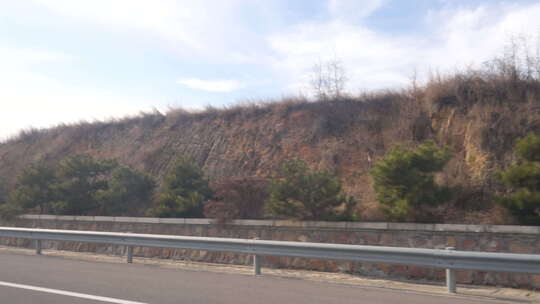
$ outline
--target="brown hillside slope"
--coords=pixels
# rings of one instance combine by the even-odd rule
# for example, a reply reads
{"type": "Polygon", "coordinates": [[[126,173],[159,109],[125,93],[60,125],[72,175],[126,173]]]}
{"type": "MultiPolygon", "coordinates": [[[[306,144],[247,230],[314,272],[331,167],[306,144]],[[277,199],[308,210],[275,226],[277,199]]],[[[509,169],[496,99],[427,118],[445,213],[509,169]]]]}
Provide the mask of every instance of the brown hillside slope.
{"type": "Polygon", "coordinates": [[[473,77],[463,78],[456,76],[451,79],[430,83],[427,87],[408,93],[386,93],[322,102],[310,102],[292,99],[260,106],[241,106],[231,109],[218,110],[212,109],[199,113],[189,113],[178,110],[164,115],[157,113],[111,122],[84,123],[24,133],[18,137],[0,144],[0,176],[6,177],[9,185],[25,166],[37,161],[55,162],[68,155],[85,153],[102,158],[114,158],[125,164],[145,170],[160,179],[175,159],[181,156],[190,156],[201,165],[210,178],[215,180],[233,176],[271,176],[283,159],[300,156],[315,168],[335,169],[349,193],[360,198],[365,217],[376,220],[377,214],[369,211],[375,203],[369,170],[377,160],[394,144],[413,146],[429,138],[450,147],[455,155],[439,179],[444,182],[464,185],[466,190],[458,203],[473,205],[488,198],[498,187],[494,172],[513,160],[512,147],[515,139],[531,131],[540,132],[540,84],[523,81],[488,82],[473,77]]]}

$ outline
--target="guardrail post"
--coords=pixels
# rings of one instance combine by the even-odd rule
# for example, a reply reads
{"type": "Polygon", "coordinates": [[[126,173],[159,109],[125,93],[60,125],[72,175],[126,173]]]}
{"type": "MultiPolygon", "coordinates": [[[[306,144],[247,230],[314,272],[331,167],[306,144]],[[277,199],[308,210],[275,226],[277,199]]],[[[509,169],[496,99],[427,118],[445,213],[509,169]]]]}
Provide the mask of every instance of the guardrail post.
{"type": "MultiPolygon", "coordinates": [[[[450,268],[447,268],[446,271],[446,281],[447,289],[449,293],[456,293],[456,277],[455,270],[450,268]]],[[[453,247],[447,247],[446,250],[455,250],[455,248],[453,247]]]]}
{"type": "Polygon", "coordinates": [[[127,263],[132,263],[133,261],[133,246],[127,246],[127,263]]]}
{"type": "Polygon", "coordinates": [[[255,275],[261,275],[261,258],[263,258],[259,255],[254,255],[254,271],[255,275]]]}
{"type": "Polygon", "coordinates": [[[36,253],[37,255],[41,255],[42,253],[42,247],[41,240],[35,240],[34,243],[35,243],[35,247],[36,253]]]}
{"type": "MultiPolygon", "coordinates": [[[[259,255],[255,255],[257,254],[253,255],[253,260],[254,274],[257,275],[261,275],[261,261],[262,257],[259,255]]],[[[259,238],[257,237],[256,237],[252,239],[259,240],[259,238]]]]}

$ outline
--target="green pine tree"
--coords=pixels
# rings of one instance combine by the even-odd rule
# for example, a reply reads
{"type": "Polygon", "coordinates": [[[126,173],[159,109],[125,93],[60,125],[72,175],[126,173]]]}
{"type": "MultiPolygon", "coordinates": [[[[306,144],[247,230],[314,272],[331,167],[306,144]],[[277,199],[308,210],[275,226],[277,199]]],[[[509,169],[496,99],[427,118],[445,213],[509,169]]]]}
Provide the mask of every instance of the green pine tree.
{"type": "Polygon", "coordinates": [[[352,197],[348,197],[343,193],[341,184],[338,177],[326,171],[319,171],[311,170],[304,161],[296,159],[283,162],[280,172],[280,177],[272,179],[269,188],[269,193],[270,197],[266,205],[266,211],[269,216],[295,219],[302,220],[351,220],[353,217],[352,213],[356,203],[352,197]],[[343,207],[343,210],[339,211],[339,207],[343,207]]]}
{"type": "Polygon", "coordinates": [[[56,173],[54,169],[44,164],[37,164],[23,170],[21,174],[17,178],[16,185],[9,195],[10,204],[24,210],[36,209],[40,213],[48,213],[58,196],[57,190],[55,186],[57,179],[56,173]]]}
{"type": "Polygon", "coordinates": [[[498,199],[499,203],[509,210],[511,214],[515,216],[521,224],[536,225],[540,225],[540,136],[533,134],[517,140],[515,147],[515,152],[518,157],[518,161],[505,171],[500,172],[500,177],[504,185],[508,187],[511,192],[505,196],[498,199]]]}
{"type": "Polygon", "coordinates": [[[439,185],[435,182],[434,174],[443,170],[445,166],[452,156],[447,149],[439,149],[433,142],[428,141],[413,150],[409,150],[399,146],[390,149],[383,159],[377,162],[371,172],[377,199],[382,209],[391,220],[415,220],[422,211],[423,206],[435,206],[451,199],[451,192],[448,187],[439,185]]]}
{"type": "Polygon", "coordinates": [[[101,191],[105,191],[109,188],[108,181],[108,177],[111,171],[119,165],[115,160],[97,160],[89,156],[83,155],[67,157],[62,161],[57,169],[57,182],[55,186],[57,191],[57,199],[51,206],[57,214],[81,215],[94,214],[99,214],[99,208],[100,204],[97,195],[101,191]]]}
{"type": "Polygon", "coordinates": [[[106,188],[97,192],[95,196],[97,201],[100,215],[109,216],[120,216],[124,215],[135,216],[141,215],[148,206],[152,199],[153,192],[155,187],[155,182],[151,177],[143,173],[125,166],[119,166],[113,169],[108,180],[108,184],[106,188]]]}
{"type": "Polygon", "coordinates": [[[152,215],[160,217],[203,217],[204,203],[212,197],[212,192],[201,168],[197,166],[191,161],[183,158],[177,161],[170,172],[166,175],[164,180],[163,191],[158,197],[156,201],[156,205],[149,213],[152,215]]]}

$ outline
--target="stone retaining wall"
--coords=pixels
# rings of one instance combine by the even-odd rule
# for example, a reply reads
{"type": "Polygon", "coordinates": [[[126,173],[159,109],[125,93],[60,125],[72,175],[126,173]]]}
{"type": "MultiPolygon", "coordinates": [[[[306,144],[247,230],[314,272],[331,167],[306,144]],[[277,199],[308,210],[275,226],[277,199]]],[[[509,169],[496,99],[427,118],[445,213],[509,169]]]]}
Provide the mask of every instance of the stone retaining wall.
{"type": "MultiPolygon", "coordinates": [[[[540,227],[523,226],[475,225],[434,224],[335,222],[308,222],[261,220],[238,220],[226,225],[216,225],[207,219],[167,219],[151,218],[24,215],[12,221],[0,223],[5,226],[60,229],[107,231],[213,237],[248,238],[258,238],[267,240],[297,241],[427,248],[444,248],[450,246],[460,250],[540,254],[540,227]]],[[[334,272],[347,272],[365,275],[395,278],[429,279],[443,281],[445,270],[426,267],[372,263],[345,262],[283,257],[264,257],[263,267],[279,267],[298,268],[334,272]]],[[[252,263],[250,256],[238,254],[161,248],[134,248],[134,256],[155,257],[221,263],[248,264],[252,263]]],[[[501,273],[473,271],[458,271],[458,283],[467,283],[540,289],[540,276],[536,275],[501,273]]],[[[124,254],[123,246],[69,242],[43,242],[44,249],[84,251],[113,254],[124,254]]],[[[29,240],[1,239],[0,243],[4,245],[27,247],[32,246],[29,240]]]]}

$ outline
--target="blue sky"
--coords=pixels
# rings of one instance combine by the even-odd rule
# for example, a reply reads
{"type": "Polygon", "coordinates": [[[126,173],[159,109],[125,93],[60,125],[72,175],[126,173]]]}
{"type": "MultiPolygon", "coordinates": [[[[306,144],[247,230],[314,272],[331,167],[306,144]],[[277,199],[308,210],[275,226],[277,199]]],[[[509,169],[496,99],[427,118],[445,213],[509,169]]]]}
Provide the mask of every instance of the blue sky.
{"type": "Polygon", "coordinates": [[[196,0],[0,0],[0,100],[2,107],[0,114],[0,138],[5,138],[28,126],[47,127],[58,123],[119,117],[153,109],[165,111],[171,107],[202,108],[207,105],[219,106],[247,100],[272,99],[288,95],[310,94],[309,80],[311,68],[315,62],[336,56],[344,63],[348,79],[346,90],[352,94],[367,90],[406,86],[415,70],[423,76],[430,69],[450,70],[472,64],[478,64],[499,53],[510,36],[519,34],[534,37],[540,32],[540,1],[454,0],[196,0]]]}

